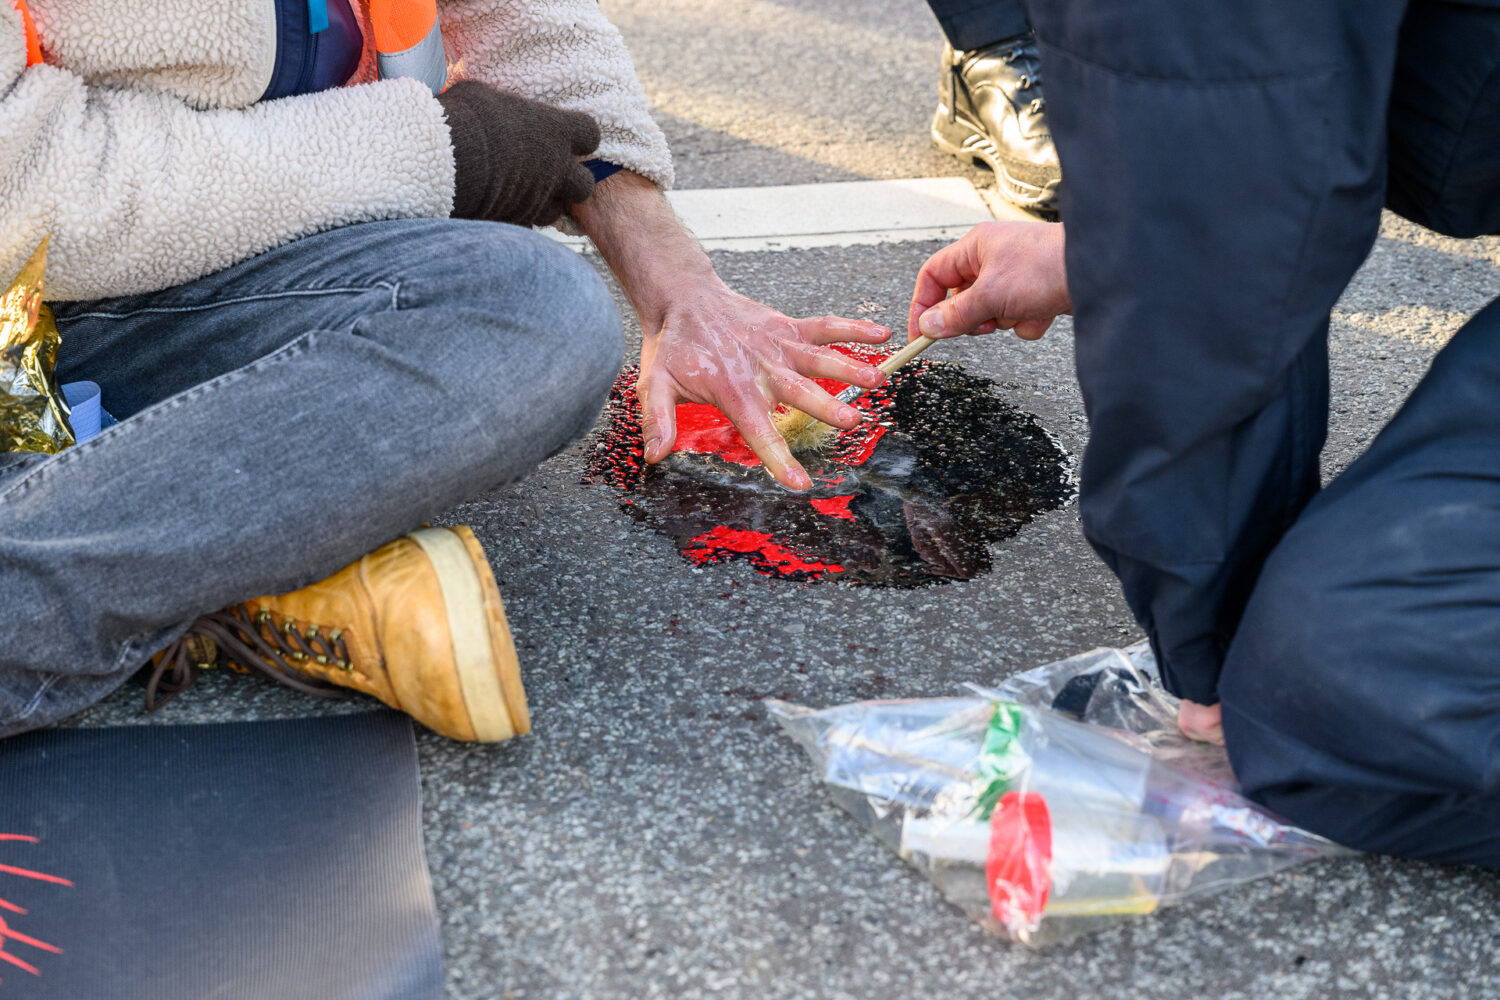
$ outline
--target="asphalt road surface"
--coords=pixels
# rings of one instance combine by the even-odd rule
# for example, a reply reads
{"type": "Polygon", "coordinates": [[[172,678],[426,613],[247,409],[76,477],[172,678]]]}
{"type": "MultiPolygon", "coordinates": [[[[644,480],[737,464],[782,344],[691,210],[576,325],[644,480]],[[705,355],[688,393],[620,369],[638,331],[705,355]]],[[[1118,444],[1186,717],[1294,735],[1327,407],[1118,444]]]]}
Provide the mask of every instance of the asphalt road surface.
{"type": "MultiPolygon", "coordinates": [[[[668,539],[626,516],[610,488],[579,481],[596,441],[588,438],[517,487],[476,497],[440,520],[472,525],[491,556],[518,640],[536,728],[530,737],[495,748],[464,747],[421,733],[427,846],[441,912],[451,998],[986,998],[1392,998],[1500,996],[1500,879],[1490,873],[1371,858],[1313,865],[1038,954],[985,936],[830,801],[797,748],[766,718],[765,697],[821,706],[862,698],[941,695],[1099,645],[1123,645],[1139,637],[1113,580],[1082,539],[1074,504],[1044,514],[990,551],[993,570],[971,581],[904,591],[767,579],[742,562],[691,567],[668,539]]],[[[603,0],[630,43],[658,117],[677,151],[680,187],[733,187],[918,176],[986,177],[928,149],[925,130],[936,94],[940,37],[925,6],[912,0],[603,0]]],[[[1450,242],[1389,219],[1374,253],[1338,306],[1333,329],[1333,414],[1325,469],[1331,475],[1355,457],[1407,395],[1449,334],[1500,290],[1500,240],[1450,242]]],[[[901,321],[913,276],[934,243],[715,254],[720,273],[736,288],[793,314],[845,313],[901,321]]],[[[1037,345],[995,336],[941,346],[943,357],[996,381],[1000,397],[1035,415],[1076,461],[1086,437],[1066,321],[1037,345]]],[[[248,680],[212,678],[147,721],[134,686],[77,720],[82,724],[198,721],[347,711],[248,680]]]]}

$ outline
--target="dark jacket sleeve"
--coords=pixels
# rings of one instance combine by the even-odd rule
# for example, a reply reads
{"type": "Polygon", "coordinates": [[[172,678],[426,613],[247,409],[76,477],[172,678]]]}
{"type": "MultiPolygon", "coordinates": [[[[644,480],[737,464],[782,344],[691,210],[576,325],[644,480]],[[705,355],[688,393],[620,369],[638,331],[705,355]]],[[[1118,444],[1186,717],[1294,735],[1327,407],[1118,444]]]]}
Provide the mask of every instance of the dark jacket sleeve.
{"type": "Polygon", "coordinates": [[[1081,506],[1085,535],[1119,577],[1134,614],[1152,638],[1169,689],[1196,702],[1214,703],[1221,663],[1263,559],[1317,488],[1327,406],[1326,331],[1332,306],[1374,242],[1385,189],[1385,114],[1404,0],[1267,0],[1205,4],[1192,0],[1050,0],[1030,5],[1048,87],[1048,110],[1064,176],[1062,215],[1068,229],[1067,268],[1075,309],[1076,361],[1091,432],[1083,463],[1081,506]]]}
{"type": "Polygon", "coordinates": [[[1389,111],[1389,154],[1387,207],[1413,221],[1449,236],[1464,237],[1500,233],[1500,0],[1471,0],[1467,3],[1429,2],[1414,3],[1403,24],[1389,111]]]}

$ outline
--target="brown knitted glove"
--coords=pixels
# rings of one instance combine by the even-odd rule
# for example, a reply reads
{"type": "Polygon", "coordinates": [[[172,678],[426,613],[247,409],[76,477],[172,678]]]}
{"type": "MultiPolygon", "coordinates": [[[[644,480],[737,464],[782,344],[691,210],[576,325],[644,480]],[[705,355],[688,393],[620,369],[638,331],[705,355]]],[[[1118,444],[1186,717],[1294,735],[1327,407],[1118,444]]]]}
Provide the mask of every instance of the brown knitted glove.
{"type": "Polygon", "coordinates": [[[505,222],[531,227],[549,224],[561,217],[569,206],[586,200],[594,188],[592,174],[579,160],[595,150],[601,139],[599,127],[590,117],[501,91],[477,81],[460,81],[437,97],[445,112],[455,159],[454,217],[505,222]]]}

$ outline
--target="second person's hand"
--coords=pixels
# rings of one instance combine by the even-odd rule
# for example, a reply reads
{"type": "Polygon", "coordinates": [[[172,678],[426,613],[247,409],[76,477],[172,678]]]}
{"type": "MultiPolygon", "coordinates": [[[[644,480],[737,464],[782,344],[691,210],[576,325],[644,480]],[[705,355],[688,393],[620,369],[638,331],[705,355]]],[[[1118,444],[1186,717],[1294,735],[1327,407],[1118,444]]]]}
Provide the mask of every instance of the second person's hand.
{"type": "Polygon", "coordinates": [[[919,272],[909,312],[908,326],[911,339],[920,334],[933,338],[993,333],[996,329],[1011,329],[1024,340],[1040,339],[1056,316],[1071,312],[1064,261],[1065,232],[1062,224],[1050,223],[1005,222],[980,224],[954,243],[933,254],[919,272]]]}

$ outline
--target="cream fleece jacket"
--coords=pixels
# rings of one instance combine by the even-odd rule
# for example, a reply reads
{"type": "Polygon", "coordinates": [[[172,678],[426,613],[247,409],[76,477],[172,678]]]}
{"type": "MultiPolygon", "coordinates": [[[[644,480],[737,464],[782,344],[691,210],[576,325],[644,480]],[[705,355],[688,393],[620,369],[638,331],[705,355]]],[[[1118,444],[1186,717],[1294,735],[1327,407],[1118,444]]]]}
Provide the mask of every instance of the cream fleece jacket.
{"type": "MultiPolygon", "coordinates": [[[[352,86],[257,104],[270,79],[277,49],[273,0],[28,0],[46,62],[27,68],[23,22],[7,0],[0,0],[0,279],[8,282],[44,235],[50,232],[47,299],[84,300],[153,291],[194,279],[299,237],[345,224],[389,218],[447,216],[453,203],[453,156],[440,106],[421,84],[408,80],[375,81],[370,43],[352,86]]],[[[600,122],[604,139],[597,155],[669,186],[672,176],[670,153],[652,118],[622,40],[592,0],[438,0],[445,45],[457,74],[588,114],[600,122]]]]}

